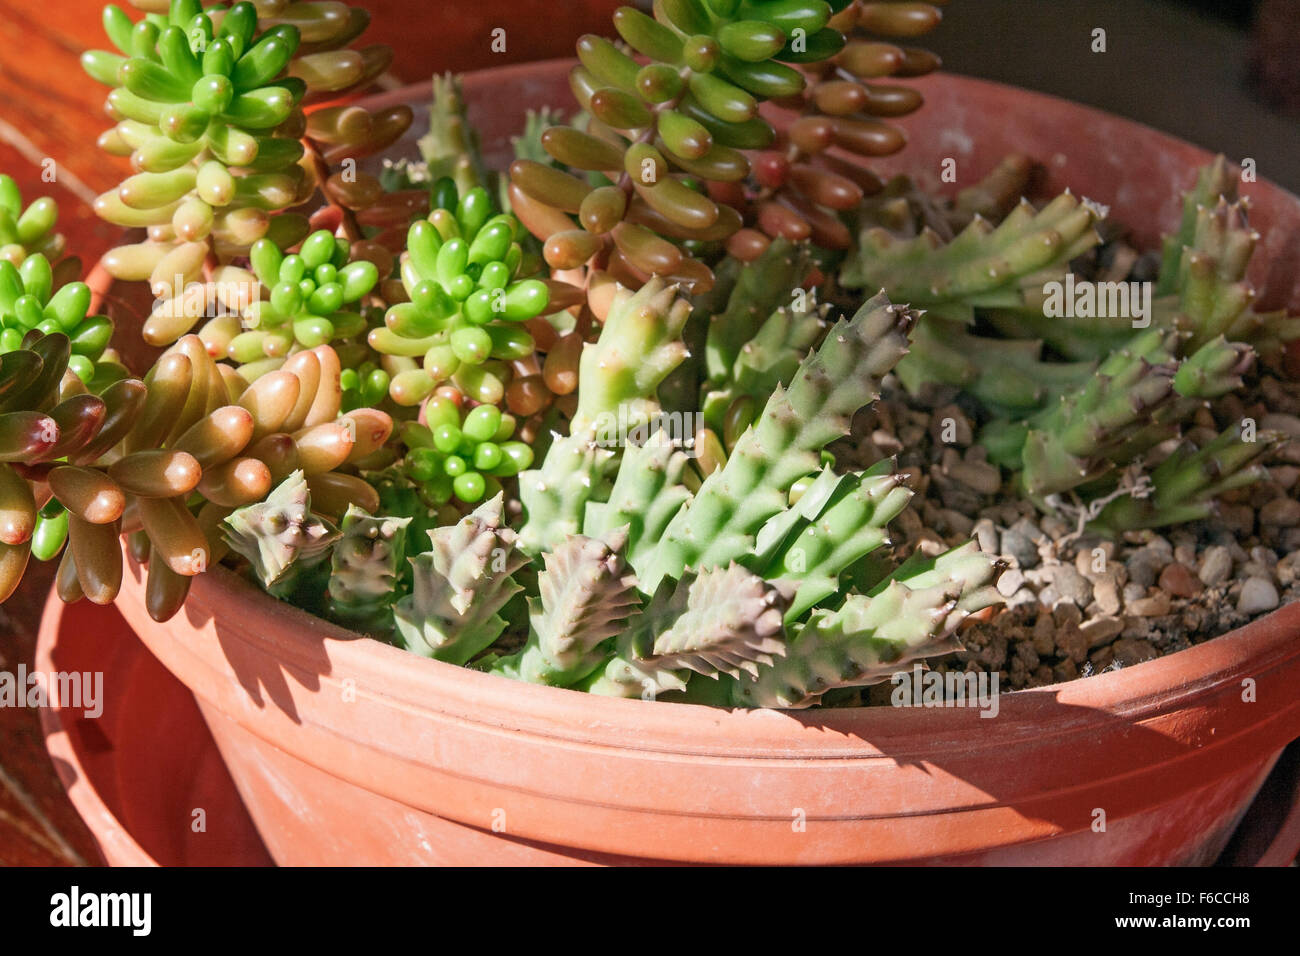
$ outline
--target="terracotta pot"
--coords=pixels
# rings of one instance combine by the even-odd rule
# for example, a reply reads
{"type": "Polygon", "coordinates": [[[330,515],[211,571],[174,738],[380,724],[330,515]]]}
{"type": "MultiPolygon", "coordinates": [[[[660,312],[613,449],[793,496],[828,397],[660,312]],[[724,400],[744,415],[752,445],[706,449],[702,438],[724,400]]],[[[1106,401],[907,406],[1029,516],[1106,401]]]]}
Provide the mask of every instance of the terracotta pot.
{"type": "Polygon", "coordinates": [[[48,706],[39,711],[47,749],[69,797],[95,838],[106,861],[115,866],[192,865],[217,866],[268,866],[272,861],[262,845],[189,691],[144,648],[113,606],[98,607],[85,601],[66,606],[51,593],[42,617],[34,664],[36,671],[102,675],[102,714],[88,717],[84,707],[48,706]],[[202,810],[202,826],[196,828],[195,810],[202,810]]]}
{"type": "MultiPolygon", "coordinates": [[[[1213,861],[1285,745],[1300,734],[1300,606],[1288,606],[1237,632],[1168,657],[1076,682],[1005,695],[996,720],[971,710],[871,709],[804,712],[744,711],[610,699],[519,683],[423,659],[341,630],[266,596],[223,568],[197,578],[185,611],[163,626],[144,614],[139,568],[132,569],[117,603],[144,642],[193,692],[263,839],[278,863],[302,864],[662,862],[771,863],[1197,864],[1213,861]]],[[[981,175],[1012,150],[1048,161],[1051,189],[1071,187],[1118,210],[1147,245],[1178,221],[1178,194],[1208,154],[1149,129],[1048,97],[959,77],[939,76],[921,82],[930,105],[907,123],[913,141],[907,154],[880,165],[937,178],[943,158],[956,157],[962,185],[981,175]]],[[[496,161],[530,105],[569,103],[563,62],[471,74],[465,92],[496,161]]],[[[1263,240],[1256,278],[1267,302],[1300,308],[1300,201],[1268,183],[1246,184],[1263,240]]],[[[423,102],[424,88],[387,97],[423,102]]]]}

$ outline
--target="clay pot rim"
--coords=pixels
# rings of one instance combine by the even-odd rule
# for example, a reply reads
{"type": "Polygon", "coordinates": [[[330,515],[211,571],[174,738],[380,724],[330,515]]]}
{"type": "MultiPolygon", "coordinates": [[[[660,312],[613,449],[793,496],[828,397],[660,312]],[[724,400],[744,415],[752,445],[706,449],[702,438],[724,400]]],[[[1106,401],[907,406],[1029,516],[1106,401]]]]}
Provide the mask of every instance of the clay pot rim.
{"type": "MultiPolygon", "coordinates": [[[[196,578],[191,593],[206,607],[244,606],[243,614],[266,621],[255,632],[240,625],[219,629],[222,641],[239,640],[288,667],[308,672],[319,668],[323,648],[329,661],[331,679],[358,678],[358,692],[387,698],[401,706],[449,714],[478,724],[537,732],[579,740],[618,737],[621,749],[662,751],[677,749],[656,734],[721,753],[737,749],[751,756],[756,742],[768,749],[778,737],[799,751],[807,748],[810,729],[867,740],[895,752],[910,739],[932,752],[945,733],[960,736],[968,747],[972,732],[985,736],[976,707],[867,707],[789,710],[714,707],[709,705],[616,698],[519,681],[427,658],[355,633],[274,598],[231,569],[217,565],[196,578]],[[642,737],[622,737],[633,729],[642,737]]],[[[1293,602],[1226,634],[1169,655],[1095,676],[1000,695],[996,736],[999,747],[1017,737],[1037,737],[1053,731],[1078,734],[1090,724],[1111,729],[1117,716],[1130,723],[1182,708],[1189,699],[1249,677],[1256,680],[1300,654],[1300,602],[1293,602]]],[[[217,626],[187,605],[182,611],[199,630],[217,626]]]]}

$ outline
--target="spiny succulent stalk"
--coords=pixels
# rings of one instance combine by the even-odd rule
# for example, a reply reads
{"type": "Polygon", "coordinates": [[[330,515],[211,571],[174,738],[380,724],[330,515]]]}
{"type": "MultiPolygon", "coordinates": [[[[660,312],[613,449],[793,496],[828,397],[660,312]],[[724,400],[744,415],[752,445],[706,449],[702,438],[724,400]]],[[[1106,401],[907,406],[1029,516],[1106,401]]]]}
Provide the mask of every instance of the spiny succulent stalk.
{"type": "Polygon", "coordinates": [[[793,506],[768,520],[756,536],[754,556],[748,563],[765,578],[789,581],[793,595],[787,611],[787,621],[794,621],[809,609],[841,590],[841,575],[865,556],[890,543],[886,525],[901,513],[911,499],[911,491],[904,486],[902,477],[893,472],[891,461],[883,461],[869,471],[837,476],[828,469],[823,470],[793,506]]]}
{"type": "Polygon", "coordinates": [[[760,666],[769,667],[785,650],[783,620],[794,587],[782,581],[767,581],[734,563],[724,569],[716,568],[707,570],[689,580],[685,610],[668,629],[656,634],[645,663],[655,668],[684,669],[709,677],[725,674],[735,677],[743,673],[757,675],[760,666]]]}
{"type": "Polygon", "coordinates": [[[246,559],[263,587],[270,589],[283,582],[290,573],[309,569],[327,559],[331,548],[341,533],[327,520],[312,512],[310,490],[303,472],[295,470],[262,501],[234,510],[222,523],[223,539],[230,549],[246,559]]]}
{"type": "Polygon", "coordinates": [[[520,533],[520,547],[531,556],[554,548],[567,535],[580,532],[587,503],[600,500],[599,488],[615,455],[614,448],[637,429],[647,429],[661,409],[655,397],[660,384],[684,358],[685,347],[679,338],[691,307],[678,297],[676,287],[653,279],[634,294],[622,288],[616,294],[596,343],[584,346],[579,365],[579,398],[568,436],[555,440],[539,468],[520,474],[520,497],[526,514],[520,533]]]}
{"type": "Polygon", "coordinates": [[[400,593],[402,569],[407,560],[406,536],[412,517],[376,517],[350,505],[340,526],[340,536],[334,544],[330,556],[327,615],[344,626],[384,638],[393,630],[393,604],[400,593]]]}
{"type": "Polygon", "coordinates": [[[68,336],[71,351],[67,366],[82,382],[96,392],[128,374],[109,347],[114,325],[106,316],[87,316],[92,296],[89,287],[79,281],[68,282],[56,290],[54,272],[44,254],[34,252],[15,265],[6,259],[0,259],[0,355],[22,349],[24,342],[30,334],[62,333],[68,336]]]}
{"type": "Polygon", "coordinates": [[[433,75],[432,94],[428,131],[418,142],[430,183],[446,178],[450,178],[462,196],[477,188],[487,189],[493,185],[493,177],[483,160],[478,133],[468,121],[460,78],[449,73],[433,75]]]}
{"type": "Polygon", "coordinates": [[[25,206],[17,183],[8,175],[0,174],[0,260],[4,260],[19,268],[30,255],[39,254],[54,264],[53,288],[58,289],[68,282],[80,278],[81,264],[79,258],[73,257],[60,261],[66,249],[66,238],[56,230],[58,211],[57,203],[51,197],[42,197],[25,206]]]}
{"type": "Polygon", "coordinates": [[[1158,297],[1176,293],[1182,272],[1181,263],[1184,249],[1195,244],[1201,209],[1215,209],[1222,199],[1230,203],[1236,202],[1238,176],[1229,173],[1226,158],[1220,153],[1212,162],[1198,169],[1195,183],[1184,195],[1179,230],[1164,237],[1162,245],[1162,260],[1156,290],[1158,297]]]}
{"type": "Polygon", "coordinates": [[[1041,290],[1045,281],[1064,277],[1070,261],[1100,241],[1094,227],[1098,217],[1094,207],[1066,192],[1039,211],[1025,200],[996,227],[980,216],[947,244],[930,229],[913,239],[900,240],[878,226],[866,229],[844,265],[839,282],[848,289],[886,290],[892,299],[925,309],[936,316],[962,322],[972,321],[972,308],[1023,308],[1027,291],[1041,290]]]}
{"type": "Polygon", "coordinates": [[[648,422],[660,409],[655,394],[660,383],[686,356],[680,337],[691,306],[678,295],[678,288],[661,281],[652,281],[635,294],[621,289],[610,308],[598,340],[584,347],[579,366],[579,398],[574,420],[575,429],[591,426],[599,437],[608,437],[621,412],[629,427],[648,422]]]}
{"type": "MultiPolygon", "coordinates": [[[[421,495],[422,487],[411,481],[400,468],[391,467],[380,471],[366,473],[366,480],[376,491],[379,501],[377,514],[406,516],[411,518],[405,534],[408,554],[418,551],[421,543],[428,540],[428,534],[437,527],[456,523],[462,515],[447,506],[435,506],[421,495]]],[[[408,592],[412,585],[413,570],[409,561],[403,560],[398,567],[401,594],[408,592]]]]}
{"type": "Polygon", "coordinates": [[[856,211],[856,226],[859,234],[872,227],[878,227],[900,239],[913,239],[929,229],[946,242],[970,225],[975,218],[982,217],[992,222],[1002,222],[1029,192],[1037,166],[1026,156],[1012,154],[1003,158],[984,178],[961,190],[952,198],[937,196],[923,189],[910,177],[900,174],[885,182],[879,191],[865,198],[856,211]]]}
{"type": "Polygon", "coordinates": [[[918,314],[904,307],[894,306],[883,293],[867,301],[854,317],[832,327],[821,346],[803,361],[787,389],[776,389],[756,422],[741,436],[725,466],[711,473],[695,496],[670,522],[641,587],[653,589],[663,577],[678,577],[686,567],[719,567],[748,554],[763,523],[784,509],[793,483],[817,470],[822,449],[847,432],[852,415],[879,396],[880,379],[895,366],[906,350],[907,336],[918,314]]]}
{"type": "Polygon", "coordinates": [[[639,611],[640,597],[622,555],[627,538],[627,529],[616,529],[603,540],[576,534],[568,538],[554,551],[543,555],[545,569],[538,576],[538,597],[528,597],[530,633],[523,650],[493,663],[492,671],[536,683],[566,687],[579,682],[608,659],[606,643],[625,628],[628,618],[639,611]]]}
{"type": "Polygon", "coordinates": [[[585,535],[600,537],[622,528],[626,529],[627,540],[625,550],[627,561],[638,574],[643,573],[669,522],[691,495],[683,480],[691,463],[685,451],[662,430],[657,430],[642,444],[630,443],[626,445],[607,501],[588,501],[581,527],[585,535]]]}
{"type": "Polygon", "coordinates": [[[1243,387],[1243,377],[1253,366],[1255,354],[1251,347],[1242,343],[1226,341],[1222,335],[1203,345],[1181,363],[1174,377],[1174,388],[1182,397],[1211,400],[1243,387]]]}
{"type": "Polygon", "coordinates": [[[801,288],[809,274],[811,261],[809,246],[777,238],[756,260],[740,265],[724,297],[725,306],[706,317],[705,356],[705,380],[700,387],[698,403],[707,426],[728,450],[752,421],[777,384],[787,384],[799,362],[819,340],[826,327],[826,309],[818,306],[814,294],[801,288]]]}
{"type": "Polygon", "coordinates": [[[148,228],[147,241],[117,248],[104,259],[107,269],[120,280],[147,279],[177,295],[207,267],[242,254],[263,237],[286,249],[303,239],[311,229],[305,216],[284,212],[309,200],[321,186],[331,200],[363,209],[378,198],[376,180],[360,175],[350,188],[329,175],[328,164],[364,156],[394,142],[411,123],[409,107],[372,114],[360,107],[338,104],[304,117],[303,104],[341,98],[370,84],[392,61],[387,47],[345,48],[369,25],[367,12],[340,4],[245,2],[205,9],[199,0],[173,0],[139,5],[147,15],[136,24],[116,5],[104,8],[104,28],[116,51],[88,51],[81,62],[89,76],[112,88],[107,107],[117,124],[100,138],[100,146],[112,155],[130,156],[136,173],[94,203],[97,214],[116,225],[148,228]]]}
{"type": "Polygon", "coordinates": [[[679,580],[664,579],[642,614],[634,617],[618,641],[617,649],[583,686],[590,692],[609,696],[654,698],[665,693],[685,690],[692,672],[716,678],[719,674],[756,673],[784,652],[783,618],[792,588],[782,582],[769,582],[734,564],[700,573],[688,572],[679,580]]]}
{"type": "Polygon", "coordinates": [[[853,207],[880,182],[827,152],[834,146],[866,157],[895,153],[906,141],[900,132],[877,117],[898,116],[918,108],[922,97],[912,89],[862,84],[861,78],[924,74],[939,65],[930,55],[881,43],[849,43],[845,34],[858,26],[879,34],[915,36],[937,24],[940,14],[933,6],[846,2],[756,2],[752,0],[661,0],[649,15],[627,6],[615,12],[614,25],[630,52],[594,35],[578,42],[579,66],[571,73],[571,86],[583,110],[593,118],[584,130],[557,126],[542,136],[542,145],[552,158],[578,175],[530,160],[517,160],[511,167],[510,204],[530,231],[545,243],[546,262],[557,270],[593,263],[632,287],[657,274],[702,292],[713,282],[709,268],[691,253],[692,244],[714,244],[734,237],[748,215],[759,228],[732,245],[748,259],[762,252],[765,234],[845,248],[850,235],[836,213],[853,207]],[[764,99],[806,113],[780,138],[758,111],[764,99]],[[752,167],[747,151],[767,150],[752,167]]]}
{"type": "Polygon", "coordinates": [[[770,244],[758,258],[740,267],[723,309],[709,319],[706,343],[706,375],[710,383],[719,383],[729,378],[746,345],[756,339],[756,331],[767,317],[779,309],[793,306],[809,271],[811,259],[808,245],[777,239],[770,244]]]}
{"type": "Polygon", "coordinates": [[[707,383],[701,406],[705,423],[721,438],[729,450],[755,417],[760,407],[778,386],[789,383],[802,360],[820,341],[830,324],[827,318],[830,306],[817,304],[814,294],[808,294],[804,301],[780,306],[761,323],[751,339],[744,344],[728,373],[707,383]]]}
{"type": "Polygon", "coordinates": [[[954,636],[959,624],[971,614],[1000,600],[993,585],[1000,568],[995,560],[979,552],[973,542],[935,558],[914,557],[866,595],[852,594],[835,610],[817,610],[787,643],[785,653],[756,673],[720,677],[716,682],[692,678],[686,699],[745,707],[803,708],[814,705],[831,689],[877,684],[916,660],[960,649],[954,636]]]}
{"type": "Polygon", "coordinates": [[[1259,234],[1249,226],[1245,200],[1231,202],[1221,197],[1216,204],[1198,207],[1192,243],[1185,246],[1178,261],[1178,275],[1175,286],[1176,297],[1157,304],[1157,321],[1188,333],[1187,349],[1195,349],[1221,335],[1231,340],[1247,342],[1263,355],[1276,354],[1286,342],[1300,337],[1300,320],[1287,318],[1283,313],[1261,314],[1250,308],[1257,294],[1245,277],[1259,234]]]}
{"type": "MultiPolygon", "coordinates": [[[[984,426],[980,438],[992,460],[1020,472],[1019,483],[1038,504],[1049,507],[1048,496],[1086,487],[1098,499],[1114,490],[1122,469],[1143,462],[1145,456],[1162,443],[1179,436],[1205,401],[1237,389],[1256,358],[1251,347],[1217,338],[1181,360],[1174,355],[1187,336],[1151,328],[1132,337],[1126,346],[1094,368],[1090,363],[1050,363],[1027,358],[1018,365],[1010,361],[1005,371],[1011,385],[1022,371],[1034,376],[1026,381],[1043,383],[1037,397],[1050,396],[1041,410],[1010,408],[1006,386],[991,395],[975,391],[991,410],[1009,417],[993,419],[984,426]],[[1048,376],[1058,366],[1061,374],[1057,386],[1048,385],[1048,376]]],[[[1117,515],[1145,513],[1144,522],[1176,523],[1175,513],[1166,508],[1152,509],[1150,502],[1140,507],[1132,503],[1109,509],[1108,527],[1114,529],[1117,515]]],[[[1013,346],[1038,344],[1012,340],[988,347],[997,340],[977,339],[983,347],[971,349],[971,355],[1013,354],[1013,346]]],[[[976,336],[951,342],[953,350],[977,340],[976,336]]]]}
{"type": "MultiPolygon", "coordinates": [[[[115,597],[121,581],[119,534],[144,533],[136,553],[150,562],[146,608],[159,621],[173,615],[184,600],[190,579],[224,555],[217,525],[234,510],[262,499],[276,482],[300,467],[329,514],[341,514],[350,502],[375,507],[374,493],[362,479],[334,470],[386,440],[392,423],[384,413],[369,411],[338,420],[337,359],[330,350],[302,353],[291,369],[253,387],[221,370],[195,335],[182,338],[160,358],[142,381],[123,377],[94,395],[68,367],[72,344],[63,332],[29,333],[21,349],[0,356],[0,457],[4,472],[6,567],[20,576],[26,553],[50,561],[68,544],[59,578],[61,595],[106,603],[115,597]],[[201,504],[195,516],[190,501],[201,504]]],[[[6,596],[18,582],[17,576],[0,582],[6,596]]]]}
{"type": "Polygon", "coordinates": [[[406,649],[423,656],[463,665],[478,656],[500,636],[507,623],[498,613],[521,588],[512,577],[528,561],[515,547],[515,535],[502,521],[503,496],[498,495],[452,526],[430,531],[431,549],[410,559],[414,569],[414,590],[395,604],[394,615],[397,635],[406,649]]]}
{"type": "Polygon", "coordinates": [[[1126,349],[1104,362],[1083,387],[1043,413],[1032,425],[1023,449],[1023,483],[1030,495],[1041,496],[1067,490],[1096,477],[1096,469],[1108,467],[1104,461],[1135,429],[1149,422],[1156,411],[1175,399],[1173,381],[1177,366],[1160,355],[1151,358],[1134,349],[1126,349]]]}
{"type": "MultiPolygon", "coordinates": [[[[1165,237],[1164,258],[1154,290],[1149,319],[1159,328],[1183,333],[1178,354],[1187,355],[1219,336],[1251,345],[1263,357],[1274,358],[1286,342],[1300,338],[1300,322],[1281,313],[1257,313],[1252,307],[1256,293],[1245,277],[1259,235],[1249,226],[1247,202],[1236,199],[1236,177],[1228,176],[1222,156],[1200,171],[1196,185],[1185,195],[1183,221],[1178,232],[1165,237]]],[[[1095,288],[1096,303],[1059,315],[1045,313],[1047,294],[1041,289],[1025,288],[1022,304],[984,310],[985,316],[1001,334],[1014,338],[1040,339],[1065,358],[1099,361],[1126,344],[1133,334],[1131,310],[1116,306],[1115,293],[1125,292],[1124,283],[1104,281],[1095,288]]],[[[1086,296],[1095,292],[1089,283],[1080,283],[1079,288],[1086,296]]],[[[1066,284],[1066,297],[1074,286],[1066,284]]]]}
{"type": "Polygon", "coordinates": [[[929,384],[942,384],[959,387],[975,397],[992,413],[1014,419],[1024,417],[1050,405],[1070,389],[1082,386],[1095,372],[1096,362],[1061,362],[1044,360],[1042,340],[1030,338],[999,338],[971,333],[961,324],[927,315],[913,333],[911,351],[899,364],[897,371],[900,380],[911,393],[918,394],[929,384]]]}
{"type": "Polygon", "coordinates": [[[526,516],[519,535],[519,547],[530,557],[554,549],[567,537],[580,532],[588,503],[596,499],[599,484],[603,481],[615,457],[614,450],[599,446],[592,431],[555,438],[538,468],[520,474],[519,496],[526,516]]]}
{"type": "Polygon", "coordinates": [[[1107,504],[1090,526],[1096,530],[1111,533],[1176,524],[1204,519],[1214,513],[1216,498],[1232,489],[1244,487],[1265,477],[1264,469],[1257,463],[1286,441],[1285,436],[1266,432],[1255,435],[1253,441],[1244,440],[1239,428],[1233,426],[1198,450],[1186,442],[1150,472],[1151,487],[1146,494],[1121,496],[1107,504]]]}
{"type": "Polygon", "coordinates": [[[473,401],[499,405],[505,397],[509,363],[534,355],[534,341],[525,323],[546,311],[552,294],[549,283],[522,275],[523,253],[517,239],[518,224],[510,214],[495,214],[492,197],[480,186],[460,196],[442,197],[428,219],[415,222],[406,234],[406,249],[400,260],[402,285],[408,300],[393,305],[386,314],[384,326],[369,332],[369,344],[378,352],[407,364],[391,378],[390,395],[397,404],[411,407],[426,399],[440,383],[450,382],[473,401]]]}

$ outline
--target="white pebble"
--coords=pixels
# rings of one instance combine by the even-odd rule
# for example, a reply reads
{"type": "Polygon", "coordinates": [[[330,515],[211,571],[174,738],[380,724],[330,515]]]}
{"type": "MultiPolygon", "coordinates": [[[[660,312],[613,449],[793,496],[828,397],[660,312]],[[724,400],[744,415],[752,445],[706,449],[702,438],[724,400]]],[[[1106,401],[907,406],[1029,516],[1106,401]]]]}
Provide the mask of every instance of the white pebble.
{"type": "Polygon", "coordinates": [[[1257,614],[1272,610],[1278,607],[1280,600],[1277,590],[1273,583],[1266,578],[1258,577],[1251,577],[1244,582],[1238,601],[1237,610],[1245,614],[1257,614]]]}

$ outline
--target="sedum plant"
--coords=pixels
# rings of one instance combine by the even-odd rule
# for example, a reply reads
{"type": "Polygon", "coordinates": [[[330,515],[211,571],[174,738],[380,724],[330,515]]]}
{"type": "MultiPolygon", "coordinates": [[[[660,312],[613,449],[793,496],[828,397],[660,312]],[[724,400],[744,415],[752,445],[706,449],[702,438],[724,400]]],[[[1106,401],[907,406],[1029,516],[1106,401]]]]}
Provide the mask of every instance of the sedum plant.
{"type": "Polygon", "coordinates": [[[286,371],[249,388],[238,376],[223,374],[196,336],[185,336],[159,359],[143,380],[121,377],[95,395],[68,366],[72,344],[63,332],[31,332],[21,348],[0,357],[0,431],[4,464],[0,469],[4,558],[0,590],[7,598],[20,579],[30,556],[49,561],[62,553],[56,587],[66,601],[83,596],[100,605],[114,600],[123,572],[118,535],[133,535],[132,554],[149,562],[148,611],[161,621],[178,611],[193,577],[226,552],[214,533],[219,522],[240,507],[259,500],[290,472],[319,491],[317,506],[338,514],[352,503],[374,511],[379,501],[368,484],[337,469],[386,439],[391,424],[374,412],[364,423],[337,419],[337,364],[329,375],[330,350],[306,354],[298,368],[316,367],[314,375],[286,371]]]}
{"type": "Polygon", "coordinates": [[[109,348],[114,326],[106,316],[87,316],[92,297],[90,287],[79,281],[69,282],[54,292],[54,272],[43,254],[34,253],[23,260],[16,269],[8,260],[0,260],[0,355],[22,349],[29,336],[62,333],[69,338],[68,368],[87,386],[100,387],[125,376],[126,372],[109,348]]]}
{"type": "Polygon", "coordinates": [[[851,234],[839,216],[881,186],[875,177],[829,152],[833,147],[867,158],[901,150],[906,137],[886,120],[918,109],[922,99],[915,89],[865,82],[895,76],[919,76],[936,68],[939,60],[924,51],[857,37],[859,29],[884,37],[916,37],[938,24],[940,12],[930,4],[863,3],[856,0],[658,0],[650,14],[625,6],[614,14],[614,26],[626,48],[591,34],[580,39],[570,87],[589,120],[583,129],[559,125],[542,134],[541,146],[564,169],[522,158],[511,166],[510,201],[526,227],[545,243],[546,262],[556,270],[593,264],[633,287],[654,274],[681,282],[694,291],[704,291],[714,279],[700,252],[732,239],[732,249],[748,259],[765,247],[764,235],[813,240],[825,248],[847,248],[851,234]],[[764,100],[801,113],[780,135],[758,112],[764,100]]]}
{"type": "Polygon", "coordinates": [[[466,396],[493,405],[504,400],[506,384],[502,363],[533,355],[535,343],[523,323],[543,313],[551,296],[547,285],[539,279],[520,276],[523,254],[517,240],[518,224],[510,214],[493,214],[493,201],[486,190],[478,186],[457,199],[454,189],[426,220],[417,221],[410,228],[400,265],[402,284],[408,300],[391,306],[385,317],[385,326],[370,331],[369,344],[383,354],[422,360],[419,365],[394,375],[389,394],[400,405],[415,405],[427,398],[439,384],[450,381],[466,396]]]}
{"type": "Polygon", "coordinates": [[[81,267],[80,261],[74,257],[61,260],[66,248],[66,238],[56,230],[58,210],[56,201],[49,197],[42,197],[24,206],[21,192],[12,177],[0,173],[0,260],[7,261],[16,268],[33,254],[39,254],[53,265],[53,287],[57,289],[80,275],[81,267]]]}
{"type": "MultiPolygon", "coordinates": [[[[271,0],[205,8],[199,0],[173,0],[169,3],[139,1],[145,17],[135,22],[117,6],[105,7],[104,28],[117,51],[90,51],[82,57],[87,74],[112,88],[106,105],[118,124],[101,137],[101,146],[110,154],[129,157],[135,173],[95,202],[96,213],[111,223],[148,229],[146,241],[116,248],[104,261],[116,279],[149,280],[162,301],[144,330],[151,344],[166,345],[189,331],[214,298],[237,314],[257,299],[255,278],[234,263],[261,239],[283,251],[306,239],[315,220],[296,210],[321,193],[350,241],[364,240],[359,219],[385,197],[374,176],[331,172],[331,165],[358,159],[392,144],[411,123],[407,107],[372,114],[359,106],[343,105],[313,110],[310,124],[303,108],[365,88],[386,68],[392,57],[386,47],[347,48],[369,23],[366,11],[339,4],[293,3],[271,0]]],[[[282,357],[283,339],[271,334],[264,358],[282,357]]],[[[250,338],[237,345],[239,364],[249,363],[250,338]]],[[[384,254],[370,244],[353,251],[383,260],[384,254]]],[[[307,339],[319,345],[323,326],[317,321],[307,339]]],[[[331,311],[318,304],[311,318],[330,318],[331,311]]]]}

